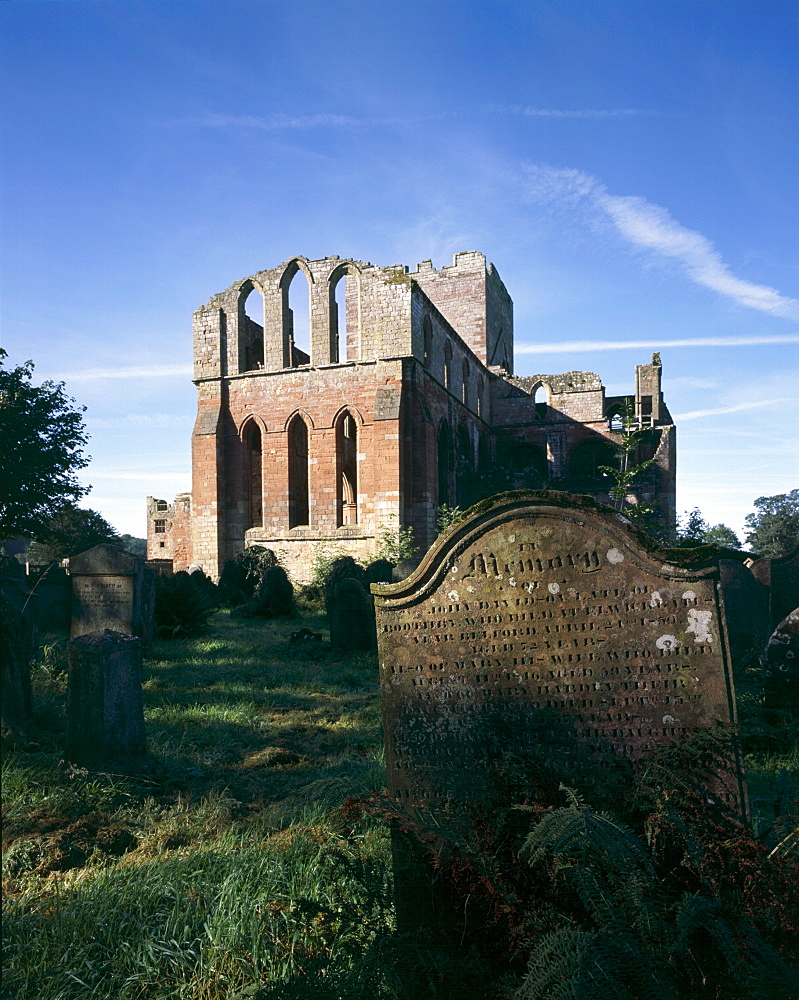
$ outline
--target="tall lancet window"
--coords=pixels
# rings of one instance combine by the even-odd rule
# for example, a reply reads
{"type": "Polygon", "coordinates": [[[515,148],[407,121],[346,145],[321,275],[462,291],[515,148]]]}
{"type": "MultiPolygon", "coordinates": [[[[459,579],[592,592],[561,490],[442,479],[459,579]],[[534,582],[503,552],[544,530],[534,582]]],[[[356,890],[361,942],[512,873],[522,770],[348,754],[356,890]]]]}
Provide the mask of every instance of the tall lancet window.
{"type": "Polygon", "coordinates": [[[309,465],[308,428],[303,419],[298,415],[292,419],[288,429],[288,454],[289,466],[288,470],[289,518],[289,527],[309,525],[309,465]]]}
{"type": "Polygon", "coordinates": [[[337,433],[337,445],[339,476],[338,500],[339,504],[338,525],[353,525],[358,523],[358,512],[357,423],[351,414],[345,413],[338,422],[337,433]]]}
{"type": "Polygon", "coordinates": [[[249,521],[249,527],[263,527],[262,445],[262,436],[259,426],[252,422],[245,436],[247,471],[248,517],[249,521]]]}

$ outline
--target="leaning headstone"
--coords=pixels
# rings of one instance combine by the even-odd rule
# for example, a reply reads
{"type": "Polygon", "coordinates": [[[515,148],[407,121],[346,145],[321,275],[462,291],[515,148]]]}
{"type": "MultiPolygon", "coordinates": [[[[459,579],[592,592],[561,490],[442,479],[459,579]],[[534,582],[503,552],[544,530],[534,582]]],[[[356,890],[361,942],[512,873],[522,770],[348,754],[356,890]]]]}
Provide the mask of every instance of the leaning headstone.
{"type": "Polygon", "coordinates": [[[764,705],[767,716],[775,721],[786,718],[799,721],[799,608],[795,608],[777,627],[770,637],[766,646],[763,659],[764,687],[764,705]]]}
{"type": "Polygon", "coordinates": [[[145,754],[145,737],[141,679],[142,643],[139,638],[108,629],[102,629],[70,640],[67,703],[66,755],[69,761],[90,768],[103,768],[115,763],[134,762],[145,754]]]}
{"type": "MultiPolygon", "coordinates": [[[[648,548],[628,520],[586,498],[543,492],[500,495],[475,507],[474,512],[438,540],[409,579],[387,586],[374,586],[389,795],[415,822],[428,827],[457,811],[459,802],[491,808],[501,769],[545,749],[563,780],[579,788],[589,760],[620,770],[682,736],[736,722],[729,650],[719,600],[719,565],[686,568],[669,563],[648,548]]],[[[397,926],[412,928],[433,905],[430,882],[416,863],[407,838],[394,837],[397,926]]],[[[735,758],[714,791],[738,807],[745,801],[740,764],[735,758]]]]}
{"type": "Polygon", "coordinates": [[[152,641],[156,574],[145,565],[143,560],[108,544],[100,544],[70,559],[69,570],[72,582],[72,613],[71,634],[72,638],[102,629],[108,629],[141,638],[146,646],[152,641]]]}

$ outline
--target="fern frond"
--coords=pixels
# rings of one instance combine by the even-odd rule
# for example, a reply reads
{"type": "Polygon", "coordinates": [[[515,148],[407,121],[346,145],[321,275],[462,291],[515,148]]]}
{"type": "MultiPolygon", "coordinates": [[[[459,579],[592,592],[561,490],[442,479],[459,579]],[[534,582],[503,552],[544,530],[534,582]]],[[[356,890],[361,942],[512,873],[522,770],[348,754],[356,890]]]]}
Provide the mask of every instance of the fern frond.
{"type": "Polygon", "coordinates": [[[527,974],[516,996],[520,1000],[578,1000],[577,985],[581,972],[582,960],[596,935],[569,927],[562,927],[548,934],[540,940],[530,955],[527,974]]]}

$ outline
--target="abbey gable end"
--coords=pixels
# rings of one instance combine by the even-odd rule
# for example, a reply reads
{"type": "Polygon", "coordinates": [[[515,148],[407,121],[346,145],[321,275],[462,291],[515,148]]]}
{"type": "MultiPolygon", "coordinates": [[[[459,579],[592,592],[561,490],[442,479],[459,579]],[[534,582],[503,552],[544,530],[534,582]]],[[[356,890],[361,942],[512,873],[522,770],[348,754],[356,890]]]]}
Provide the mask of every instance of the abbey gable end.
{"type": "Polygon", "coordinates": [[[276,550],[294,581],[308,582],[320,542],[364,562],[373,559],[382,532],[410,528],[423,552],[436,539],[436,512],[441,505],[464,507],[503,490],[549,488],[584,493],[606,501],[612,481],[601,468],[615,463],[614,434],[624,413],[647,431],[635,460],[653,459],[631,500],[657,503],[660,520],[668,528],[675,524],[675,429],[662,396],[660,357],[636,367],[634,394],[608,398],[598,375],[588,372],[513,376],[513,303],[496,269],[479,251],[455,254],[452,265],[436,270],[428,259],[411,272],[404,266],[380,267],[334,256],[312,261],[298,256],[231,285],[194,313],[194,381],[198,391],[198,410],[192,438],[192,490],[171,503],[148,497],[148,559],[171,559],[175,571],[195,564],[216,579],[224,563],[247,545],[260,544],[276,550]],[[308,321],[301,325],[296,307],[298,286],[308,292],[308,321]]]}

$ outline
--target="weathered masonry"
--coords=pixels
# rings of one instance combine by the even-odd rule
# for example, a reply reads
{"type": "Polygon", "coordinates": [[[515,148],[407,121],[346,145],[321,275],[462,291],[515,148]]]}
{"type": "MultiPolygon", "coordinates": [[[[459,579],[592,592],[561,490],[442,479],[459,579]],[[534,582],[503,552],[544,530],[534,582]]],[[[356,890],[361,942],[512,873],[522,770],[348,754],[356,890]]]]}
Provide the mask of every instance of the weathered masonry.
{"type": "Polygon", "coordinates": [[[194,381],[198,391],[198,411],[192,441],[193,490],[172,503],[148,498],[148,558],[172,559],[175,570],[195,564],[217,577],[224,561],[249,544],[263,544],[280,551],[288,571],[299,581],[308,580],[317,544],[323,541],[358,559],[372,559],[381,530],[410,527],[423,550],[436,538],[436,511],[443,504],[465,506],[501,490],[550,486],[606,499],[609,484],[600,467],[613,464],[612,436],[626,407],[650,433],[637,459],[654,458],[636,499],[659,502],[662,522],[675,524],[675,431],[662,395],[660,357],[636,368],[634,394],[607,398],[599,376],[589,372],[513,376],[513,304],[496,269],[481,252],[456,253],[452,265],[436,270],[428,259],[411,272],[404,266],[382,267],[336,256],[310,261],[301,256],[237,282],[194,314],[194,381]]]}
{"type": "MultiPolygon", "coordinates": [[[[533,768],[543,749],[558,778],[571,787],[586,787],[598,767],[603,774],[632,775],[632,763],[649,757],[665,745],[699,733],[725,735],[724,762],[706,790],[739,812],[745,809],[746,796],[740,756],[732,738],[737,717],[719,562],[688,567],[667,562],[667,553],[653,549],[625,518],[588,500],[553,491],[493,496],[438,540],[409,578],[391,585],[374,585],[388,790],[398,809],[428,830],[447,825],[462,809],[508,807],[514,800],[495,800],[510,762],[533,768]]],[[[393,836],[398,927],[409,930],[428,907],[436,907],[433,873],[420,864],[409,838],[393,836]]]]}

